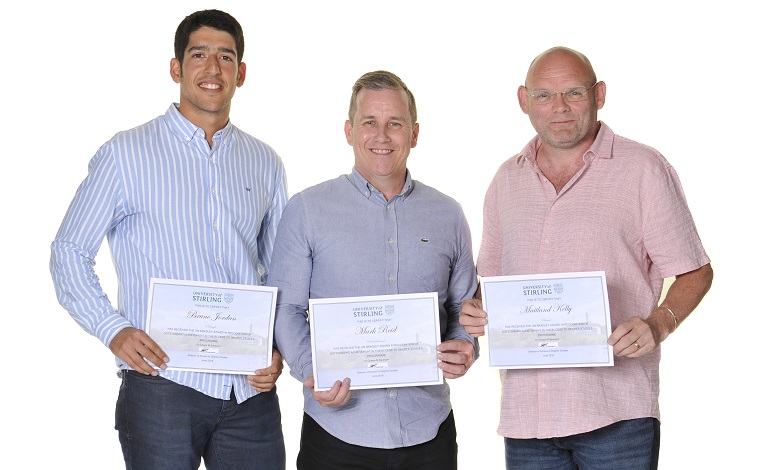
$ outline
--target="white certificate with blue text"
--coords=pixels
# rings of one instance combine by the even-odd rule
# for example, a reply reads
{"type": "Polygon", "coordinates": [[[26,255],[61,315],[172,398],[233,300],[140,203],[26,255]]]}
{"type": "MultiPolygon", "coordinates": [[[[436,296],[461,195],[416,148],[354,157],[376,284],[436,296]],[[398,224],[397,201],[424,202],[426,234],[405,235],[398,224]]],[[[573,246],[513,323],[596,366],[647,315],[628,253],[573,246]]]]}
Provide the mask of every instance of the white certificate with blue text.
{"type": "Polygon", "coordinates": [[[613,348],[606,343],[611,333],[609,304],[605,272],[601,271],[536,275],[481,277],[480,281],[483,306],[488,315],[487,335],[490,366],[503,369],[614,366],[613,348]]]}
{"type": "Polygon", "coordinates": [[[443,383],[443,371],[438,368],[437,347],[440,343],[440,322],[437,292],[427,293],[321,299],[309,299],[309,316],[313,370],[316,391],[329,390],[338,381],[351,378],[351,389],[360,389],[436,385],[443,383]]]}
{"type": "Polygon", "coordinates": [[[153,278],[150,285],[146,332],[163,350],[169,357],[168,369],[221,373],[253,375],[255,370],[267,367],[271,364],[274,319],[277,289],[273,287],[161,279],[153,278]]]}

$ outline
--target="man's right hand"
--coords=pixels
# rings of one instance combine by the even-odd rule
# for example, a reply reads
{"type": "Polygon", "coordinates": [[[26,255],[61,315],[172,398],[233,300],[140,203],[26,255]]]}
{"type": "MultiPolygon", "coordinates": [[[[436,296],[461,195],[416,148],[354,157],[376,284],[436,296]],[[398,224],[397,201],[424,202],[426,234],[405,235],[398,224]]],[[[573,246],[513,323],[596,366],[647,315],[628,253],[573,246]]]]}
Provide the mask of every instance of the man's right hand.
{"type": "Polygon", "coordinates": [[[350,379],[346,378],[342,382],[336,381],[332,388],[326,391],[315,391],[314,386],[314,379],[313,374],[310,374],[308,378],[304,381],[304,386],[309,388],[315,400],[323,407],[340,407],[347,403],[351,399],[350,383],[350,379]]]}
{"type": "Polygon", "coordinates": [[[150,363],[162,369],[166,370],[169,359],[160,347],[142,330],[130,327],[128,327],[119,332],[110,343],[109,348],[112,353],[124,361],[134,370],[146,375],[158,376],[158,373],[150,363]]]}
{"type": "Polygon", "coordinates": [[[485,335],[485,326],[488,322],[487,318],[487,314],[482,308],[482,300],[474,298],[466,300],[463,302],[459,318],[460,323],[464,328],[466,332],[474,338],[485,335]]]}

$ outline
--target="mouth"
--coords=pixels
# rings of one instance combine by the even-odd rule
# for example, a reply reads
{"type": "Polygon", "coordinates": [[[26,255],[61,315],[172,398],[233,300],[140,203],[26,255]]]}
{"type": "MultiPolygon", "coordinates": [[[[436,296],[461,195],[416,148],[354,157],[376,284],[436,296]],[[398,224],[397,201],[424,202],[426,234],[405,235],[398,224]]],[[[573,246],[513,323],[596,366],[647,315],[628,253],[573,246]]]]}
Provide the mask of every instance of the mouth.
{"type": "Polygon", "coordinates": [[[204,89],[211,90],[218,90],[222,88],[222,86],[218,84],[214,83],[204,83],[199,83],[199,87],[204,89]]]}
{"type": "Polygon", "coordinates": [[[393,150],[387,149],[371,149],[372,153],[379,155],[388,155],[393,152],[393,150]]]}

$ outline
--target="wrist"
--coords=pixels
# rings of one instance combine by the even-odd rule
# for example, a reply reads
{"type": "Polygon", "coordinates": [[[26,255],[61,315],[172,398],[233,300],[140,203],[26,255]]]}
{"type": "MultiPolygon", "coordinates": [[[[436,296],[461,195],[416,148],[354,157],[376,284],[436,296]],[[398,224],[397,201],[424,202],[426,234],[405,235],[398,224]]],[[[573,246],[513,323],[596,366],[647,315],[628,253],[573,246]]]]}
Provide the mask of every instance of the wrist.
{"type": "Polygon", "coordinates": [[[669,316],[672,321],[672,329],[669,329],[670,334],[671,333],[675,332],[679,324],[678,318],[675,313],[670,307],[665,304],[663,304],[659,307],[665,310],[667,316],[669,316]]]}

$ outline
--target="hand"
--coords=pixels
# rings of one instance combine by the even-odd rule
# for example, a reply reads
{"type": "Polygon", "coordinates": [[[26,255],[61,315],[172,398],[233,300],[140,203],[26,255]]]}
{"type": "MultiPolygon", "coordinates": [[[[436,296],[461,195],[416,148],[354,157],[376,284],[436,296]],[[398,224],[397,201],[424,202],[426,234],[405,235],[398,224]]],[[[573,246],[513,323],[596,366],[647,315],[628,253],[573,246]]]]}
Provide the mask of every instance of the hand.
{"type": "Polygon", "coordinates": [[[461,377],[466,373],[474,361],[474,347],[469,341],[461,340],[449,340],[442,343],[438,346],[438,358],[441,362],[438,363],[438,367],[443,370],[445,378],[450,379],[461,377]]]}
{"type": "Polygon", "coordinates": [[[633,358],[640,357],[651,352],[659,345],[658,336],[649,323],[639,317],[633,316],[615,328],[608,340],[608,344],[613,346],[613,353],[617,356],[629,357],[633,358]]]}
{"type": "Polygon", "coordinates": [[[255,375],[249,375],[247,378],[247,382],[258,392],[268,392],[272,390],[283,369],[283,362],[282,357],[278,350],[275,347],[272,354],[272,364],[267,368],[255,370],[255,375]]]}
{"type": "Polygon", "coordinates": [[[466,332],[474,338],[485,335],[485,326],[488,322],[487,318],[487,314],[482,308],[482,300],[473,298],[464,301],[462,307],[459,318],[460,323],[464,328],[466,332]]]}
{"type": "Polygon", "coordinates": [[[150,363],[165,371],[169,358],[163,351],[144,331],[132,327],[128,327],[120,331],[113,339],[109,345],[109,349],[118,357],[128,364],[132,369],[143,374],[155,376],[159,374],[150,363]]]}
{"type": "Polygon", "coordinates": [[[315,391],[313,374],[310,374],[308,378],[304,381],[304,386],[309,388],[315,400],[323,407],[340,407],[347,403],[351,399],[350,382],[350,378],[345,378],[342,382],[336,381],[332,388],[326,391],[315,391]]]}

